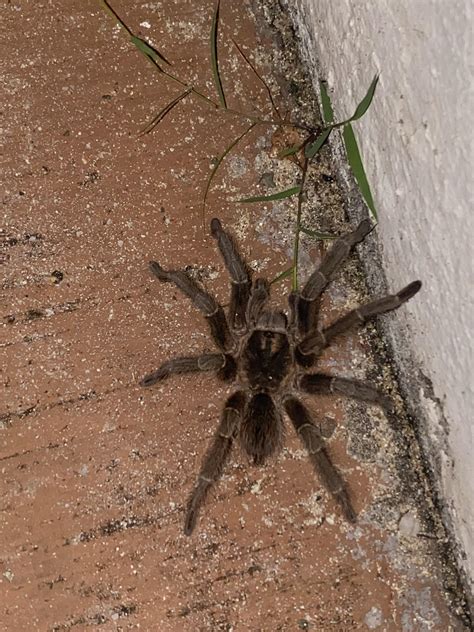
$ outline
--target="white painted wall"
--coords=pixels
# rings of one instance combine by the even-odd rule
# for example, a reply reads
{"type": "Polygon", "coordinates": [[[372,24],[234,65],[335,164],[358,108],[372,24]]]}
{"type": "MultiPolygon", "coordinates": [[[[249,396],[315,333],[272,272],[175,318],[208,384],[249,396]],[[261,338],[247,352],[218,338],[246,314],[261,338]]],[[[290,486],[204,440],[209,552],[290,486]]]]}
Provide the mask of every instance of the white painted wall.
{"type": "Polygon", "coordinates": [[[474,110],[472,60],[473,56],[471,0],[287,0],[288,9],[293,13],[303,39],[303,49],[315,74],[327,79],[337,119],[348,117],[364,94],[374,74],[381,73],[375,99],[364,119],[355,126],[367,172],[379,213],[378,237],[381,243],[385,271],[389,288],[399,288],[418,277],[425,283],[422,292],[396,315],[398,319],[406,319],[411,327],[412,351],[419,367],[433,384],[433,394],[419,385],[412,394],[421,403],[425,418],[427,438],[425,446],[433,455],[442,496],[445,500],[451,522],[467,557],[464,563],[468,575],[474,572],[474,445],[473,288],[473,151],[472,114],[474,110]]]}

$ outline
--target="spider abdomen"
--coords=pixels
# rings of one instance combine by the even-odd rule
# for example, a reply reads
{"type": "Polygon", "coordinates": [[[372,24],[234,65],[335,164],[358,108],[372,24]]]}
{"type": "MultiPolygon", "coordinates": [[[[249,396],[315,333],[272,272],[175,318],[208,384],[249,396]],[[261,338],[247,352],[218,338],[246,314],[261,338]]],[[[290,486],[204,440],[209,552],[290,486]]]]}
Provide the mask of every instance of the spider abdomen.
{"type": "Polygon", "coordinates": [[[281,449],[283,438],[283,422],[272,398],[267,392],[258,392],[251,397],[245,408],[243,420],[240,431],[240,441],[244,450],[254,462],[256,464],[261,464],[269,457],[281,449]]]}

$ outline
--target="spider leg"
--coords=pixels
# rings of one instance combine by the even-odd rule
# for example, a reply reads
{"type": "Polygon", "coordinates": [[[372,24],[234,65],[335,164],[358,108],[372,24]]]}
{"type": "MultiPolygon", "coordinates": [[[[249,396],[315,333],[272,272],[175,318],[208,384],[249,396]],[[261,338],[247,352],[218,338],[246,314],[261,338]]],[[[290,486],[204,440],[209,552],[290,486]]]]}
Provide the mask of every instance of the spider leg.
{"type": "Polygon", "coordinates": [[[246,263],[240,254],[233,239],[223,228],[220,221],[215,217],[211,222],[211,232],[217,242],[227,268],[231,277],[231,293],[229,309],[229,314],[230,324],[233,329],[241,330],[246,328],[245,316],[250,294],[251,286],[250,271],[246,263]]]}
{"type": "Polygon", "coordinates": [[[225,365],[235,363],[232,357],[219,353],[215,354],[203,354],[199,356],[184,356],[171,359],[165,362],[155,371],[145,376],[140,382],[140,386],[148,387],[174,374],[190,373],[204,371],[215,371],[224,372],[230,368],[225,365]]]}
{"type": "Polygon", "coordinates": [[[354,231],[342,236],[335,240],[324,257],[320,265],[312,274],[307,281],[302,290],[297,302],[298,329],[301,335],[306,335],[316,322],[319,310],[320,298],[324,290],[337,270],[350,253],[352,249],[357,243],[361,242],[370,231],[372,227],[369,219],[364,219],[354,231]]]}
{"type": "Polygon", "coordinates": [[[361,306],[355,309],[350,311],[345,315],[323,330],[310,331],[297,347],[296,351],[304,355],[313,354],[319,355],[330,343],[337,336],[344,333],[352,327],[356,325],[361,325],[378,315],[397,309],[416,294],[421,288],[421,281],[414,281],[394,295],[390,295],[361,306]]]}
{"type": "Polygon", "coordinates": [[[258,278],[253,285],[247,307],[247,321],[250,327],[255,326],[264,307],[269,297],[269,284],[264,278],[258,278]]]}
{"type": "Polygon", "coordinates": [[[174,283],[187,297],[191,299],[195,306],[203,313],[209,324],[214,341],[221,350],[226,351],[230,350],[234,344],[223,309],[214,298],[214,297],[197,285],[184,271],[176,270],[165,271],[157,262],[153,261],[149,264],[152,273],[161,281],[174,283]]]}
{"type": "Polygon", "coordinates": [[[310,459],[315,470],[324,485],[340,505],[346,519],[350,522],[355,522],[356,516],[344,482],[338,471],[332,463],[330,458],[323,438],[316,425],[312,422],[308,409],[295,397],[290,397],[285,400],[284,405],[286,411],[297,433],[308,452],[310,459]]]}
{"type": "Polygon", "coordinates": [[[220,423],[209,446],[201,467],[197,482],[188,500],[185,521],[184,532],[187,536],[191,535],[196,525],[199,511],[212,485],[220,478],[231,453],[232,445],[241,424],[246,397],[243,391],[237,391],[227,399],[221,417],[220,423]]]}
{"type": "Polygon", "coordinates": [[[342,395],[371,404],[379,405],[386,410],[393,410],[393,404],[390,398],[373,386],[362,381],[352,379],[337,377],[320,373],[314,374],[306,374],[300,380],[300,387],[304,392],[312,394],[331,395],[342,395]]]}

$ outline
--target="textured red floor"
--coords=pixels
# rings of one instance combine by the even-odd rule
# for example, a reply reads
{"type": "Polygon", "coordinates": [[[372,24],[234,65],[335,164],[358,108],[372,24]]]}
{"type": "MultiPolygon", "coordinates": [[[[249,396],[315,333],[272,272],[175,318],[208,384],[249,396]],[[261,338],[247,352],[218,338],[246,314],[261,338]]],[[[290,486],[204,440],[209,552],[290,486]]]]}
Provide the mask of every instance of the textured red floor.
{"type": "MultiPolygon", "coordinates": [[[[425,533],[422,500],[402,494],[393,428],[379,410],[352,407],[329,397],[314,407],[324,428],[338,427],[330,442],[334,459],[349,482],[360,518],[357,526],[348,526],[313,475],[300,444],[290,431],[280,458],[260,469],[248,465],[239,451],[204,509],[197,533],[190,539],[182,535],[183,508],[227,391],[209,376],[176,378],[144,392],[136,381],[171,355],[212,348],[204,321],[174,289],[154,281],[146,265],[151,257],[171,266],[188,266],[225,302],[228,282],[213,241],[202,229],[201,202],[204,183],[217,157],[247,126],[238,116],[215,113],[198,100],[187,99],[149,136],[137,137],[140,128],[178,92],[176,86],[157,75],[95,2],[10,2],[0,9],[8,44],[2,62],[4,117],[1,378],[0,630],[84,630],[97,625],[103,630],[365,630],[410,631],[463,629],[450,610],[455,597],[445,596],[435,534],[425,533]]],[[[292,162],[276,160],[277,147],[289,142],[262,125],[228,159],[210,193],[207,219],[217,214],[238,238],[252,267],[271,279],[288,266],[294,206],[285,202],[252,207],[231,202],[236,196],[291,186],[298,173],[292,162]]],[[[265,90],[231,47],[232,35],[270,80],[283,108],[303,114],[309,106],[295,89],[300,79],[287,64],[293,53],[285,49],[285,16],[269,5],[222,2],[223,75],[235,109],[267,108],[265,90]],[[283,29],[280,37],[264,25],[263,13],[283,29]]],[[[174,62],[173,70],[215,96],[209,70],[208,36],[214,3],[209,1],[117,2],[113,5],[135,31],[146,37],[174,62]]],[[[349,336],[324,360],[328,369],[341,374],[390,380],[376,364],[369,342],[377,344],[373,329],[369,336],[349,336]]],[[[315,213],[323,229],[345,230],[341,200],[325,159],[310,176],[315,213]]],[[[363,285],[353,262],[329,294],[327,313],[337,313],[358,302],[363,285]]],[[[321,256],[318,248],[305,247],[302,260],[307,270],[321,256]]],[[[276,285],[276,299],[283,301],[288,287],[276,285]]]]}

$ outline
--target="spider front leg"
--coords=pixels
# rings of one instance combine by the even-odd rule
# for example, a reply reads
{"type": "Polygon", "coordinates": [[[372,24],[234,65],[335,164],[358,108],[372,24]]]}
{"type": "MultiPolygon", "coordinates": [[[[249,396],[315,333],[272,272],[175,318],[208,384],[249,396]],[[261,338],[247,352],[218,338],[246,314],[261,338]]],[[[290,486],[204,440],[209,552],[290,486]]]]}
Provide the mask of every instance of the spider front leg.
{"type": "Polygon", "coordinates": [[[320,432],[312,421],[308,410],[299,400],[293,397],[290,397],[285,400],[284,405],[286,411],[296,431],[308,452],[311,461],[315,470],[325,487],[332,495],[340,505],[346,519],[350,522],[355,522],[356,515],[351,502],[344,482],[340,474],[332,463],[326,448],[324,440],[320,432]]]}
{"type": "Polygon", "coordinates": [[[223,410],[220,423],[216,431],[212,442],[208,449],[203,461],[197,482],[188,500],[185,520],[184,533],[189,536],[195,528],[200,508],[213,484],[220,478],[231,453],[232,445],[242,421],[246,398],[244,392],[238,391],[228,398],[223,410]]]}
{"type": "Polygon", "coordinates": [[[249,267],[241,256],[233,239],[223,228],[221,222],[215,217],[211,222],[211,233],[217,241],[218,245],[226,266],[231,277],[231,293],[229,309],[229,314],[230,326],[236,330],[244,330],[246,327],[245,315],[250,295],[251,283],[249,267]]]}
{"type": "Polygon", "coordinates": [[[150,271],[161,281],[174,283],[194,304],[204,315],[208,321],[213,338],[218,347],[224,351],[228,351],[232,349],[234,344],[223,309],[211,295],[197,285],[185,272],[178,270],[165,271],[157,262],[153,261],[150,264],[150,271]]]}
{"type": "Polygon", "coordinates": [[[297,312],[298,328],[300,335],[305,335],[312,327],[316,325],[319,309],[320,298],[324,290],[337,270],[350,253],[353,247],[358,243],[362,241],[372,228],[370,220],[364,219],[359,225],[355,231],[342,236],[335,240],[323,259],[320,265],[312,274],[304,286],[297,301],[297,312]]]}
{"type": "Polygon", "coordinates": [[[321,331],[316,329],[308,334],[297,347],[297,353],[305,355],[313,354],[320,355],[322,351],[326,348],[335,337],[344,333],[355,325],[363,325],[369,320],[381,314],[397,309],[414,296],[420,289],[422,285],[421,281],[414,281],[394,295],[390,295],[361,306],[349,312],[344,316],[340,318],[328,327],[321,331]]]}
{"type": "Polygon", "coordinates": [[[155,371],[145,376],[140,382],[140,386],[149,387],[156,383],[165,379],[173,374],[191,373],[204,371],[218,371],[218,375],[225,381],[233,378],[235,374],[235,362],[231,356],[219,353],[217,354],[203,354],[199,356],[184,356],[171,359],[165,362],[155,371]]]}
{"type": "Polygon", "coordinates": [[[309,394],[334,395],[343,395],[347,397],[372,404],[378,405],[389,411],[393,409],[393,404],[390,398],[373,386],[359,380],[337,377],[320,373],[314,374],[306,374],[300,380],[300,389],[309,394]]]}

